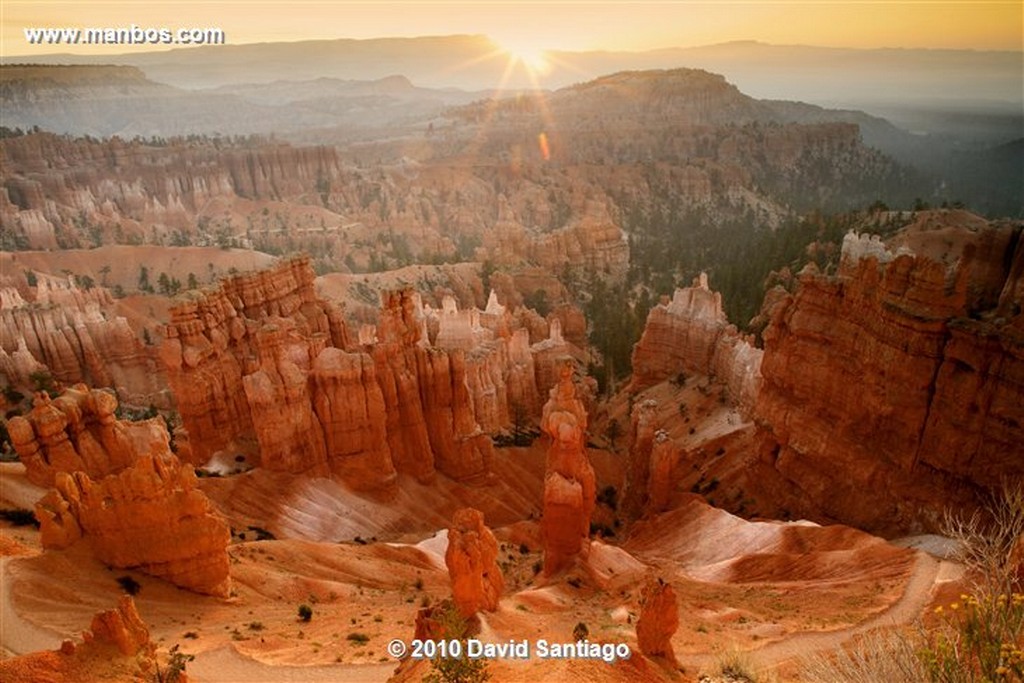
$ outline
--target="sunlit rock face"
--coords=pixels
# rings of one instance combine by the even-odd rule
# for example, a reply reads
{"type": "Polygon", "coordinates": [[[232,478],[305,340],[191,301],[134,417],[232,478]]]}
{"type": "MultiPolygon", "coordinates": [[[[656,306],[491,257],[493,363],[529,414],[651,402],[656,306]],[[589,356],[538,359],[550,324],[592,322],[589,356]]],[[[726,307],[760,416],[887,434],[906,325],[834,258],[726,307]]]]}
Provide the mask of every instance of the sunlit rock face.
{"type": "Polygon", "coordinates": [[[80,471],[97,478],[116,473],[133,464],[139,457],[163,455],[169,452],[169,437],[162,419],[157,418],[137,422],[123,421],[116,419],[117,400],[112,393],[80,384],[65,390],[61,396],[51,400],[44,391],[37,394],[33,408],[26,416],[16,416],[9,419],[8,430],[14,447],[26,469],[27,479],[40,486],[53,486],[57,472],[70,473],[80,471]]]}
{"type": "Polygon", "coordinates": [[[327,472],[322,430],[314,421],[306,382],[313,362],[326,346],[344,348],[349,338],[339,309],[317,298],[313,288],[314,274],[307,258],[296,258],[265,271],[228,278],[218,288],[171,309],[171,319],[160,351],[184,426],[189,434],[194,463],[206,462],[214,453],[231,447],[238,439],[255,434],[265,455],[263,466],[279,470],[327,472]]]}
{"type": "Polygon", "coordinates": [[[111,567],[139,569],[196,592],[226,597],[230,590],[228,547],[231,530],[198,487],[193,469],[168,453],[163,457],[144,456],[117,474],[94,480],[83,472],[57,473],[55,486],[36,506],[44,548],[63,549],[85,538],[98,559],[111,567]]]}
{"type": "Polygon", "coordinates": [[[483,513],[471,508],[464,508],[455,512],[451,526],[448,531],[448,543],[445,558],[451,581],[453,600],[463,616],[469,617],[481,610],[496,611],[504,586],[504,580],[497,562],[498,544],[492,532],[484,523],[483,513]]]}
{"type": "Polygon", "coordinates": [[[634,371],[630,389],[638,391],[681,374],[694,373],[716,377],[725,383],[733,400],[746,410],[750,409],[756,400],[761,380],[760,368],[762,352],[753,346],[753,340],[740,334],[728,321],[722,308],[721,294],[709,289],[706,275],[702,273],[690,287],[676,290],[671,300],[660,303],[651,309],[641,338],[634,348],[632,362],[634,371]]]}
{"type": "Polygon", "coordinates": [[[355,489],[368,490],[391,487],[398,473],[407,473],[422,482],[430,482],[439,472],[458,481],[487,478],[494,453],[490,435],[540,418],[538,375],[543,382],[554,361],[549,354],[569,347],[559,335],[556,317],[549,340],[530,346],[529,335],[493,297],[487,311],[459,310],[450,297],[439,311],[424,307],[418,294],[408,289],[384,293],[377,326],[363,326],[355,338],[349,336],[340,310],[314,295],[312,270],[306,258],[287,260],[271,270],[228,279],[217,289],[173,308],[161,352],[190,443],[188,458],[196,465],[254,439],[258,446],[258,464],[263,468],[313,476],[336,476],[355,489]],[[429,328],[436,327],[435,344],[430,341],[429,328]]]}
{"type": "Polygon", "coordinates": [[[1020,241],[1020,226],[990,226],[941,214],[929,214],[896,237],[890,247],[868,236],[847,235],[839,274],[825,277],[810,269],[801,274],[796,292],[776,307],[764,335],[763,384],[756,406],[763,458],[803,491],[820,514],[866,528],[887,531],[934,527],[946,506],[973,503],[978,492],[1024,477],[1021,449],[1024,437],[1024,317],[1021,313],[1024,254],[1020,241]]]}
{"type": "Polygon", "coordinates": [[[587,424],[587,415],[572,378],[572,364],[564,360],[559,383],[551,390],[549,399],[544,407],[541,428],[551,440],[547,457],[541,528],[544,551],[544,574],[552,575],[571,565],[577,557],[587,552],[590,521],[595,506],[596,494],[596,477],[585,450],[585,432],[587,424]]]}

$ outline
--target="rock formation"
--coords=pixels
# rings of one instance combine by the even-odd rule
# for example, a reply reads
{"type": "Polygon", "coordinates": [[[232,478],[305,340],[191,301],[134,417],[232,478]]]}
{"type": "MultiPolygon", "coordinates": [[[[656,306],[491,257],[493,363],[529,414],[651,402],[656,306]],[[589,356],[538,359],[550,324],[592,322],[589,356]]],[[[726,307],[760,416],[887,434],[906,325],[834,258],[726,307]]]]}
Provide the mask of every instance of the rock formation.
{"type": "Polygon", "coordinates": [[[308,259],[291,259],[270,270],[229,279],[216,290],[174,307],[161,352],[188,436],[192,463],[204,463],[217,452],[244,448],[248,439],[258,443],[260,467],[315,476],[336,475],[355,489],[387,488],[402,472],[429,483],[438,471],[457,480],[477,480],[489,476],[493,451],[490,434],[511,429],[516,418],[530,422],[540,416],[537,382],[552,364],[548,352],[568,347],[560,338],[530,348],[527,330],[520,329],[495,299],[486,315],[474,310],[460,311],[450,297],[439,312],[423,306],[419,295],[408,289],[384,293],[377,326],[363,326],[356,339],[350,339],[339,310],[316,296],[308,259]],[[428,334],[435,327],[435,345],[428,334]]]}
{"type": "Polygon", "coordinates": [[[469,617],[481,610],[495,611],[504,588],[503,575],[497,563],[498,545],[493,533],[485,526],[483,514],[472,508],[464,508],[454,512],[452,524],[448,531],[448,543],[445,559],[451,580],[453,599],[463,617],[469,617]]]}
{"type": "Polygon", "coordinates": [[[549,576],[558,572],[572,563],[576,557],[587,553],[590,523],[596,500],[596,477],[585,450],[587,415],[582,402],[578,399],[572,377],[572,362],[566,359],[562,365],[560,381],[551,391],[549,401],[544,405],[541,428],[551,440],[547,457],[541,528],[544,551],[544,573],[549,576]]]}
{"type": "Polygon", "coordinates": [[[123,656],[134,655],[147,650],[151,655],[155,649],[150,640],[148,629],[137,612],[132,596],[124,595],[119,600],[117,608],[100,612],[95,615],[92,621],[90,630],[83,633],[84,642],[81,648],[96,648],[111,647],[116,648],[123,656]]]}
{"type": "Polygon", "coordinates": [[[85,472],[57,472],[55,487],[36,504],[36,517],[40,520],[42,545],[48,549],[63,549],[85,537],[99,560],[113,567],[139,569],[196,592],[226,597],[230,589],[228,546],[230,542],[230,529],[197,486],[193,469],[168,453],[166,457],[142,456],[129,468],[95,481],[85,472]]]}
{"type": "Polygon", "coordinates": [[[57,472],[71,473],[80,471],[98,479],[131,466],[139,457],[150,456],[156,457],[169,453],[169,439],[163,419],[157,418],[137,422],[121,421],[116,418],[117,399],[110,392],[78,384],[64,392],[60,397],[51,400],[44,391],[36,395],[33,409],[25,416],[16,416],[8,419],[8,430],[14,447],[26,469],[26,477],[37,486],[53,486],[57,472]]]}
{"type": "Polygon", "coordinates": [[[750,410],[756,400],[761,380],[760,369],[762,352],[754,347],[752,339],[743,336],[728,321],[722,308],[721,294],[709,290],[706,275],[702,273],[689,288],[677,289],[670,302],[662,302],[651,309],[641,338],[634,348],[632,360],[633,374],[630,390],[635,392],[685,372],[717,377],[725,383],[733,400],[746,410],[750,410]]]}
{"type": "Polygon", "coordinates": [[[83,641],[80,645],[66,639],[59,650],[36,652],[0,661],[0,678],[11,683],[34,683],[38,681],[57,683],[91,680],[150,680],[154,677],[157,664],[156,647],[130,596],[122,595],[115,609],[101,611],[93,617],[90,630],[82,632],[83,641]]]}
{"type": "Polygon", "coordinates": [[[285,261],[273,269],[223,280],[219,288],[171,309],[171,323],[167,326],[161,353],[184,426],[190,436],[194,462],[205,462],[213,453],[231,447],[240,439],[255,434],[264,453],[263,467],[280,470],[327,472],[322,430],[313,420],[306,384],[311,365],[326,346],[346,347],[347,334],[340,310],[317,298],[313,288],[314,274],[307,259],[299,258],[285,261]],[[281,405],[290,405],[283,415],[281,405]]]}
{"type": "Polygon", "coordinates": [[[641,613],[636,626],[636,631],[639,649],[645,656],[662,658],[673,667],[677,666],[671,640],[679,625],[677,598],[671,586],[659,578],[644,588],[641,600],[641,613]]]}
{"type": "Polygon", "coordinates": [[[656,421],[657,401],[649,399],[635,404],[631,413],[630,438],[622,505],[623,514],[629,519],[635,519],[642,515],[647,505],[652,453],[657,426],[656,421]]]}
{"type": "Polygon", "coordinates": [[[6,384],[17,387],[33,387],[35,373],[45,372],[59,382],[70,384],[83,382],[93,386],[114,388],[121,396],[138,403],[159,403],[162,381],[152,352],[143,345],[124,317],[112,315],[115,303],[109,291],[101,287],[79,288],[72,277],[58,278],[40,273],[35,276],[37,284],[24,296],[14,287],[0,287],[0,374],[6,384]]]}
{"type": "Polygon", "coordinates": [[[679,447],[670,439],[667,432],[663,430],[655,431],[653,447],[651,452],[647,488],[648,498],[647,509],[652,513],[656,513],[666,510],[669,506],[672,494],[676,484],[676,470],[680,457],[679,447]]]}
{"type": "Polygon", "coordinates": [[[323,350],[315,359],[312,370],[312,388],[313,406],[323,432],[326,452],[330,454],[329,465],[332,473],[355,488],[378,488],[390,485],[397,476],[387,438],[387,414],[384,396],[377,378],[377,370],[372,358],[366,353],[349,353],[340,349],[330,347],[323,350]]]}
{"type": "Polygon", "coordinates": [[[1002,480],[1020,480],[1024,475],[1020,454],[1024,430],[1024,324],[1019,295],[1024,253],[1018,245],[1021,227],[982,228],[944,225],[934,229],[916,228],[904,233],[896,254],[876,239],[847,235],[839,274],[830,278],[806,268],[795,294],[776,308],[764,335],[763,384],[755,413],[761,429],[763,459],[802,490],[806,498],[825,515],[863,528],[887,531],[934,527],[946,505],[971,503],[975,491],[998,488],[1002,480]]]}

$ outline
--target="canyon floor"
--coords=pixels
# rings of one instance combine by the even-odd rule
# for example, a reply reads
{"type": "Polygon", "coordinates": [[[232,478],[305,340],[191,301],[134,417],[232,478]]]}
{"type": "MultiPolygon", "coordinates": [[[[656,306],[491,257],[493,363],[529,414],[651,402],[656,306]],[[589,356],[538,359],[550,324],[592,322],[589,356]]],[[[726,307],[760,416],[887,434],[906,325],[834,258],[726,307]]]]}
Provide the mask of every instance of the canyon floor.
{"type": "MultiPolygon", "coordinates": [[[[238,540],[229,547],[233,588],[230,599],[199,596],[138,572],[108,569],[82,548],[42,553],[37,532],[25,527],[0,529],[2,656],[57,649],[63,639],[77,637],[95,613],[114,606],[121,591],[117,578],[129,575],[141,585],[135,604],[162,652],[176,645],[196,658],[187,668],[191,681],[385,681],[398,665],[384,648],[391,639],[412,640],[417,609],[451,594],[443,557],[450,511],[468,504],[483,510],[498,539],[507,589],[497,612],[482,615],[480,639],[496,643],[525,638],[571,643],[575,624],[585,622],[593,642],[630,644],[634,656],[611,664],[599,660],[492,660],[489,669],[496,681],[694,680],[719,669],[724,658],[739,656],[752,668],[780,680],[798,680],[802,658],[831,650],[873,629],[913,624],[941,594],[956,594],[958,565],[909,546],[942,547],[933,537],[891,542],[845,527],[742,519],[708,505],[701,496],[681,492],[672,511],[636,522],[623,539],[593,540],[588,557],[566,573],[547,579],[540,572],[539,528],[532,508],[542,487],[543,438],[532,447],[498,449],[493,479],[470,487],[445,480],[428,488],[403,478],[393,495],[375,498],[352,493],[328,479],[304,480],[259,471],[203,480],[203,487],[236,529],[252,539],[252,525],[288,540],[238,540]],[[672,640],[680,669],[669,669],[636,653],[635,625],[640,587],[655,576],[670,582],[679,598],[680,626],[672,640]],[[303,623],[296,617],[298,604],[311,605],[313,618],[303,623]]],[[[4,463],[0,503],[27,508],[44,492],[26,481],[20,464],[4,463]]],[[[613,452],[591,449],[600,486],[622,484],[622,458],[613,452]]],[[[403,670],[404,680],[416,680],[431,667],[425,661],[403,670]]]]}

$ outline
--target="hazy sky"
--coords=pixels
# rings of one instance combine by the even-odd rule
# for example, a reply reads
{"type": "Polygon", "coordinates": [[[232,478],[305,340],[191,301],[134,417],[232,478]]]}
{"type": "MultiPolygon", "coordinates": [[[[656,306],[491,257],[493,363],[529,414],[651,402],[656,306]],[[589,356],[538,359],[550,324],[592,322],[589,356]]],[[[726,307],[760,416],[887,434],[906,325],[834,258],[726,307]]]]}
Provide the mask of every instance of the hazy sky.
{"type": "Polygon", "coordinates": [[[922,47],[1021,50],[1024,31],[1024,4],[1021,0],[937,2],[852,1],[848,2],[505,2],[342,2],[326,0],[283,4],[261,0],[182,1],[172,2],[0,0],[0,20],[3,30],[0,51],[4,56],[68,52],[91,54],[127,51],[125,47],[95,46],[36,46],[26,43],[24,27],[197,27],[220,27],[231,44],[314,39],[463,34],[485,34],[503,44],[522,49],[609,50],[640,50],[674,46],[693,46],[736,40],[756,40],[770,43],[849,47],[922,47]]]}

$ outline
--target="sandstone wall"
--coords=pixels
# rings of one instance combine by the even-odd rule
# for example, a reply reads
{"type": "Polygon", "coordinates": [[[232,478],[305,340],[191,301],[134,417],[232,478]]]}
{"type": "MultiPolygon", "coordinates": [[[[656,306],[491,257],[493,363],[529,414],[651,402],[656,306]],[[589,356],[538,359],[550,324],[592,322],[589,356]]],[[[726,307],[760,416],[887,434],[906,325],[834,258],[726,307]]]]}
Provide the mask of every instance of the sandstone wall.
{"type": "Polygon", "coordinates": [[[865,528],[889,531],[934,527],[946,506],[972,503],[979,492],[1024,477],[1024,325],[1019,296],[1003,292],[1020,292],[1021,255],[1018,226],[922,233],[894,253],[875,240],[848,235],[840,274],[831,278],[806,270],[795,293],[776,309],[764,336],[763,385],[756,409],[765,460],[806,493],[807,499],[825,515],[865,528]],[[937,239],[946,243],[932,258],[912,251],[933,252],[937,239]],[[986,308],[1001,300],[1000,310],[986,308]]]}
{"type": "Polygon", "coordinates": [[[351,340],[338,309],[314,295],[312,270],[307,259],[292,259],[264,272],[227,279],[219,289],[174,307],[161,351],[189,440],[192,462],[203,463],[218,451],[244,450],[247,439],[257,442],[261,467],[316,476],[337,475],[355,489],[388,487],[401,472],[426,483],[438,472],[461,481],[489,476],[493,451],[490,434],[512,428],[513,408],[521,406],[528,421],[539,418],[536,359],[541,355],[528,346],[528,335],[495,300],[486,316],[474,310],[458,311],[452,299],[438,312],[423,306],[419,296],[409,289],[385,293],[376,328],[368,326],[351,340]],[[428,336],[431,326],[437,330],[433,346],[428,336]]]}
{"type": "Polygon", "coordinates": [[[633,373],[630,390],[636,392],[665,380],[676,377],[680,372],[714,376],[724,383],[733,399],[745,410],[749,411],[756,401],[761,379],[760,367],[762,352],[753,346],[752,340],[741,335],[728,321],[722,308],[721,294],[708,289],[706,274],[701,274],[690,287],[676,290],[670,302],[658,304],[651,309],[642,336],[634,348],[632,359],[633,373]]]}

